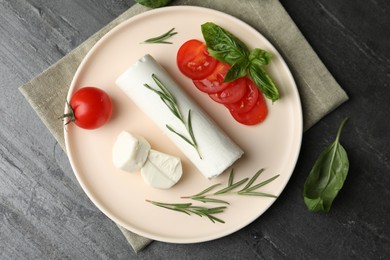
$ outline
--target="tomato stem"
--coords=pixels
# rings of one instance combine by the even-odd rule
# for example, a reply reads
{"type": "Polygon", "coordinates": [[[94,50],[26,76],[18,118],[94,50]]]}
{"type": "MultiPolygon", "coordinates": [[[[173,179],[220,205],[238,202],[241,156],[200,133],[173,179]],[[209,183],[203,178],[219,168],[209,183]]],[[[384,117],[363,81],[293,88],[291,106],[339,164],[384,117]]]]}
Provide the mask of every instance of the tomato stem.
{"type": "Polygon", "coordinates": [[[64,124],[67,125],[70,123],[75,121],[76,119],[74,113],[74,111],[70,105],[68,101],[66,101],[67,106],[69,110],[69,112],[64,114],[60,117],[57,119],[62,119],[62,121],[65,121],[66,118],[70,118],[69,121],[68,121],[64,124]]]}

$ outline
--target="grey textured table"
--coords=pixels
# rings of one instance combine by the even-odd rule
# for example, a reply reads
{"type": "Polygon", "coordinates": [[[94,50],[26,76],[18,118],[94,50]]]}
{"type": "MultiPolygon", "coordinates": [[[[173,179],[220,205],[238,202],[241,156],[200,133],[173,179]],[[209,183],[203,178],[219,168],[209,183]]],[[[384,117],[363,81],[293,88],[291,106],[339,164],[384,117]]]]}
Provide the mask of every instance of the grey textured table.
{"type": "Polygon", "coordinates": [[[369,1],[355,0],[281,1],[284,6],[321,59],[350,97],[349,101],[325,118],[304,134],[301,154],[292,178],[281,196],[261,218],[234,234],[217,240],[198,244],[183,245],[154,242],[136,256],[115,224],[102,214],[84,194],[72,172],[67,157],[20,93],[17,88],[37,75],[69,52],[83,41],[132,5],[134,1],[28,0],[2,0],[0,4],[0,81],[2,92],[0,106],[1,119],[0,124],[1,155],[0,170],[0,259],[157,259],[284,259],[390,259],[390,229],[387,222],[390,218],[390,147],[389,123],[390,41],[390,2],[386,0],[369,1]],[[330,213],[316,214],[307,211],[302,198],[303,184],[314,161],[322,149],[333,140],[338,125],[346,115],[350,117],[342,136],[342,141],[349,154],[351,167],[348,178],[330,213]]]}

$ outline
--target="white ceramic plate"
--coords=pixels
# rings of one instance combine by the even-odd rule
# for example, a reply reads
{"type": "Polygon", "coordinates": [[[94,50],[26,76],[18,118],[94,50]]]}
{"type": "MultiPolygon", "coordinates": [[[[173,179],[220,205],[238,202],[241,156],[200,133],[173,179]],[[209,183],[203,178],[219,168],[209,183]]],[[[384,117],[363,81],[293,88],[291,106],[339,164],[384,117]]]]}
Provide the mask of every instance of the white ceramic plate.
{"type": "Polygon", "coordinates": [[[302,116],[299,95],[291,73],[276,49],[258,32],[243,22],[229,15],[205,8],[183,6],[156,9],[131,18],[118,26],[103,37],[88,54],[81,64],[73,80],[68,96],[68,100],[75,91],[84,86],[91,85],[104,89],[112,98],[114,105],[114,113],[110,122],[97,130],[83,130],[72,124],[67,126],[65,133],[66,146],[71,164],[77,178],[85,192],[98,208],[114,221],[129,230],[146,237],[157,240],[178,243],[190,243],[206,241],[222,237],[235,232],[258,218],[276,200],[272,198],[223,195],[219,198],[230,201],[230,206],[217,217],[224,220],[225,224],[213,223],[206,218],[201,218],[195,215],[191,216],[155,206],[145,201],[146,199],[172,203],[190,202],[179,197],[186,195],[192,195],[215,183],[226,183],[230,174],[226,173],[211,181],[202,176],[188,160],[132,102],[114,83],[116,78],[128,67],[145,54],[150,53],[222,128],[246,153],[234,166],[235,180],[250,177],[261,168],[266,168],[259,181],[280,174],[278,178],[260,190],[279,196],[287,183],[294,169],[300,149],[302,134],[302,116]],[[213,101],[194,87],[191,81],[180,73],[176,65],[176,53],[181,44],[190,39],[203,39],[200,25],[209,21],[214,22],[236,35],[252,49],[256,47],[264,49],[273,54],[272,63],[266,68],[278,86],[281,93],[281,99],[273,104],[268,101],[269,114],[264,122],[256,126],[246,126],[238,124],[223,106],[213,101]],[[112,163],[111,156],[112,145],[116,137],[123,129],[144,136],[155,150],[179,156],[182,160],[184,173],[180,182],[169,190],[159,190],[148,187],[139,174],[129,174],[115,168],[112,163]],[[172,44],[141,44],[146,39],[160,35],[173,27],[179,33],[171,38],[172,44]]]}

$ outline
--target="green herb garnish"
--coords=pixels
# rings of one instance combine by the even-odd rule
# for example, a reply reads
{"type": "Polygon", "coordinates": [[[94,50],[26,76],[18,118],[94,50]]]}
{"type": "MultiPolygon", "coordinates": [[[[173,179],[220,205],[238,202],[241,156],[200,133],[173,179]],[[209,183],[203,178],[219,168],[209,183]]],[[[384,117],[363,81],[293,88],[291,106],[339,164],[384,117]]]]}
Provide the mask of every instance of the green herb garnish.
{"type": "Polygon", "coordinates": [[[204,202],[211,202],[216,203],[229,204],[229,202],[220,199],[210,198],[212,196],[231,193],[239,195],[252,196],[257,196],[277,198],[275,195],[271,194],[255,191],[261,187],[262,187],[276,179],[280,175],[276,175],[260,183],[253,185],[256,180],[265,169],[261,169],[255,173],[255,174],[249,181],[249,178],[245,178],[239,181],[234,182],[234,173],[233,168],[230,173],[228,183],[226,187],[212,193],[209,192],[213,190],[222,184],[215,184],[198,193],[194,195],[188,196],[184,196],[181,198],[189,198],[193,200],[204,202]],[[237,191],[233,191],[233,190],[246,183],[246,184],[242,189],[237,191]]]}
{"type": "Polygon", "coordinates": [[[210,55],[219,60],[232,66],[228,71],[224,79],[225,82],[229,82],[248,75],[265,96],[273,101],[273,102],[279,99],[279,92],[272,79],[266,72],[263,67],[269,63],[272,57],[271,54],[258,48],[251,51],[248,48],[242,41],[235,36],[214,23],[208,22],[201,26],[203,36],[206,42],[210,55]]]}
{"type": "Polygon", "coordinates": [[[183,116],[179,109],[177,102],[175,98],[158,78],[155,74],[151,74],[153,79],[159,88],[161,90],[157,90],[145,83],[144,86],[159,95],[161,99],[164,103],[177,118],[182,122],[186,129],[189,135],[189,138],[178,132],[171,127],[172,126],[166,125],[166,126],[170,131],[174,133],[180,137],[189,144],[194,147],[198,154],[200,159],[202,159],[193,131],[192,126],[191,114],[191,110],[188,111],[187,121],[185,121],[183,116]]]}
{"type": "Polygon", "coordinates": [[[147,7],[152,8],[157,8],[165,6],[169,4],[172,0],[134,0],[138,3],[147,7]]]}
{"type": "Polygon", "coordinates": [[[172,28],[172,29],[165,33],[161,35],[156,37],[150,38],[144,41],[143,43],[153,43],[168,44],[172,44],[172,42],[165,41],[165,40],[170,38],[174,35],[178,33],[173,31],[176,28],[172,28]]]}
{"type": "MultiPolygon", "coordinates": [[[[234,174],[232,169],[228,181],[227,186],[215,192],[209,193],[217,187],[221,185],[221,183],[215,184],[194,195],[188,196],[183,196],[180,198],[186,199],[190,199],[204,203],[218,203],[223,204],[230,205],[230,203],[224,200],[216,199],[211,196],[215,196],[225,194],[233,194],[249,196],[255,196],[277,198],[275,195],[271,194],[255,191],[261,187],[262,187],[276,179],[280,175],[276,175],[260,183],[253,185],[256,180],[265,169],[260,169],[262,170],[257,171],[251,179],[245,178],[239,181],[234,182],[234,174]],[[246,185],[241,189],[237,191],[232,191],[241,186],[246,183],[246,185]]],[[[199,216],[207,216],[214,224],[215,222],[226,223],[222,220],[217,218],[211,215],[218,213],[222,213],[228,206],[214,207],[211,208],[199,206],[195,206],[191,203],[166,203],[148,200],[145,200],[157,206],[191,215],[191,213],[195,214],[199,216]]]]}
{"type": "Polygon", "coordinates": [[[201,217],[205,216],[206,217],[211,221],[214,223],[217,222],[221,223],[225,223],[224,221],[212,215],[216,214],[221,213],[227,208],[225,206],[208,208],[208,207],[197,206],[193,206],[192,203],[177,203],[179,204],[171,203],[165,203],[148,200],[145,201],[152,203],[154,205],[168,209],[184,213],[188,215],[194,214],[201,217]]]}
{"type": "Polygon", "coordinates": [[[322,211],[327,213],[330,209],[333,201],[342,187],[347,176],[349,168],[349,162],[347,153],[339,141],[342,130],[348,118],[345,118],[339,127],[335,141],[322,152],[315,163],[304,185],[304,201],[307,207],[310,211],[317,212],[322,211]]]}

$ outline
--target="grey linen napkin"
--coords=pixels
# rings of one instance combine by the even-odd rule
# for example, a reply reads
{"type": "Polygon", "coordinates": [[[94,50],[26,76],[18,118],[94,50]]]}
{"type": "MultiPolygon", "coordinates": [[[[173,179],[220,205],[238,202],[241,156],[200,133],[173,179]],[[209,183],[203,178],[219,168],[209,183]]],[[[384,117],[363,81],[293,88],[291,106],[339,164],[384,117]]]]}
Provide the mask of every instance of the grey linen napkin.
{"type": "MultiPolygon", "coordinates": [[[[234,16],[249,24],[265,36],[275,46],[285,59],[296,81],[301,98],[304,122],[304,129],[306,130],[349,98],[325,67],[278,0],[230,0],[228,6],[225,0],[177,0],[172,3],[178,5],[189,5],[206,7],[221,11],[234,16]]],[[[69,85],[80,63],[92,46],[107,32],[121,22],[135,15],[149,10],[149,8],[136,4],[91,37],[41,74],[26,84],[20,87],[21,92],[64,150],[65,150],[62,122],[57,119],[63,112],[69,85]]],[[[136,253],[152,241],[129,231],[118,225],[118,226],[136,253]]]]}

